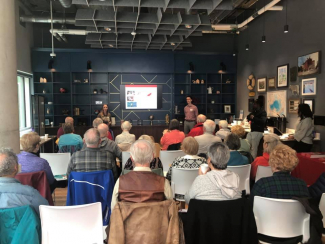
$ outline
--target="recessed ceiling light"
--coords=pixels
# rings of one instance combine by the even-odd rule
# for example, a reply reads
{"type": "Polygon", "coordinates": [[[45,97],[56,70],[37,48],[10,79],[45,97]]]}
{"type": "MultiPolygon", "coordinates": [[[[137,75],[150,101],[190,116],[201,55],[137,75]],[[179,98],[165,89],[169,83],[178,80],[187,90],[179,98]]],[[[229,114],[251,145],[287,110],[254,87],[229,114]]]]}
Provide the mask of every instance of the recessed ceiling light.
{"type": "Polygon", "coordinates": [[[190,29],[192,28],[192,25],[185,25],[185,28],[190,29]]]}
{"type": "Polygon", "coordinates": [[[111,31],[111,28],[107,27],[104,27],[104,30],[109,31],[111,31]]]}
{"type": "Polygon", "coordinates": [[[133,32],[132,30],[131,35],[135,36],[137,34],[134,30],[133,32]]]}
{"type": "Polygon", "coordinates": [[[173,46],[175,46],[175,43],[173,42],[170,44],[173,46]]]}
{"type": "Polygon", "coordinates": [[[114,47],[115,46],[111,44],[107,45],[110,47],[114,47]]]}

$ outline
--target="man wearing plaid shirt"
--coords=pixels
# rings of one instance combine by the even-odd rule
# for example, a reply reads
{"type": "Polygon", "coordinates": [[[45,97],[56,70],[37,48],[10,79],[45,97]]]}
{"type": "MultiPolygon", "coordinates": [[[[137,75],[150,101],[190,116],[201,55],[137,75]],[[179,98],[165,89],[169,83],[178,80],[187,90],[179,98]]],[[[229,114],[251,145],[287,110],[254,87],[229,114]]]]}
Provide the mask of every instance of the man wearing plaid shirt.
{"type": "Polygon", "coordinates": [[[101,142],[100,135],[97,129],[91,128],[85,133],[84,137],[84,141],[87,147],[73,154],[70,160],[67,171],[67,175],[69,175],[71,171],[80,172],[86,172],[108,170],[112,170],[113,175],[116,182],[118,177],[117,168],[114,156],[112,153],[106,150],[100,150],[99,146],[101,142]]]}
{"type": "Polygon", "coordinates": [[[269,160],[269,164],[271,167],[273,172],[273,176],[263,178],[257,181],[254,186],[251,193],[251,198],[253,201],[254,196],[258,196],[270,198],[287,199],[292,199],[292,197],[309,197],[309,192],[306,183],[301,179],[296,178],[291,176],[290,172],[297,166],[299,161],[294,150],[287,146],[280,144],[271,152],[269,160]]]}

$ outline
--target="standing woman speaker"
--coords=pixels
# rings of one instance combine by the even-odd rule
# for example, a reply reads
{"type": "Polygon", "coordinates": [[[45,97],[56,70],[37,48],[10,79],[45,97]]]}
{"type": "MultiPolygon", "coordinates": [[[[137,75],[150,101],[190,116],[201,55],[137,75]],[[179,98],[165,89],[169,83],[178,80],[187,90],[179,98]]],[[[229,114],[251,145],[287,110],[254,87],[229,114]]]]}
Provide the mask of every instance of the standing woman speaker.
{"type": "Polygon", "coordinates": [[[289,136],[289,139],[295,139],[295,143],[294,148],[295,149],[297,153],[304,152],[310,152],[312,148],[313,144],[313,132],[314,128],[313,119],[313,114],[308,104],[299,104],[298,109],[298,116],[300,117],[300,121],[296,127],[295,133],[293,136],[289,136]]]}
{"type": "Polygon", "coordinates": [[[102,119],[104,123],[109,125],[109,124],[111,120],[111,115],[108,110],[108,105],[106,104],[104,104],[100,113],[98,114],[98,118],[101,118],[102,119]]]}

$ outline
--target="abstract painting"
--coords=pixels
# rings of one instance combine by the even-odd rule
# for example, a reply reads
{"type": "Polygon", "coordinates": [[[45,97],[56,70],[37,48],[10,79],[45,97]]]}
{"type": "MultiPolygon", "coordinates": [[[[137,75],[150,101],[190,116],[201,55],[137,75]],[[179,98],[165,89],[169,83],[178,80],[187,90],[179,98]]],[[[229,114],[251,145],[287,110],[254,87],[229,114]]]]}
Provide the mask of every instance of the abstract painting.
{"type": "Polygon", "coordinates": [[[298,58],[298,76],[302,76],[309,75],[317,73],[319,73],[320,67],[320,52],[315,52],[313,53],[299,57],[298,58]]]}
{"type": "Polygon", "coordinates": [[[282,91],[267,92],[267,115],[272,117],[276,117],[279,115],[283,115],[287,116],[287,90],[280,90],[282,91]]]}
{"type": "Polygon", "coordinates": [[[258,81],[258,92],[265,92],[266,90],[266,78],[259,78],[258,81]]]}
{"type": "Polygon", "coordinates": [[[316,95],[316,78],[311,78],[307,79],[303,79],[302,82],[302,95],[316,95]]]}
{"type": "Polygon", "coordinates": [[[287,87],[288,85],[288,80],[289,66],[287,63],[286,65],[282,65],[277,67],[277,87],[287,87]]]}

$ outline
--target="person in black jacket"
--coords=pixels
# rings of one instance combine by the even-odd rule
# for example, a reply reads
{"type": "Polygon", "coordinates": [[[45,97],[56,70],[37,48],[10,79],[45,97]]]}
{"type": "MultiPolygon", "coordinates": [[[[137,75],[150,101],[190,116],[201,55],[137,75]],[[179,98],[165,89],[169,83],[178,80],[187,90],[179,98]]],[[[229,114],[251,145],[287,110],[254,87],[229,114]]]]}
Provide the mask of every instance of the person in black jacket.
{"type": "Polygon", "coordinates": [[[253,112],[252,112],[247,116],[247,120],[250,121],[251,121],[251,132],[261,132],[263,133],[265,128],[267,116],[266,112],[263,107],[263,102],[261,99],[257,99],[254,103],[253,112]]]}

